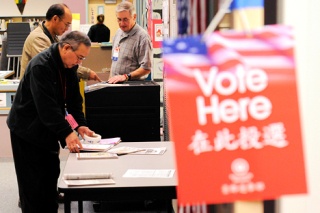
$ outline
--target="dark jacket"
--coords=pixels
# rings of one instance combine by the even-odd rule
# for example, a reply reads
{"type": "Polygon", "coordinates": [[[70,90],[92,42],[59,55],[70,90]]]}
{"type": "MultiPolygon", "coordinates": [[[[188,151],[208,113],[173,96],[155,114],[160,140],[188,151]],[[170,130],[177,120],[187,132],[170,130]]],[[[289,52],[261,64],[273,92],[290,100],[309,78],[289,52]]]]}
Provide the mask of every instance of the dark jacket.
{"type": "Polygon", "coordinates": [[[17,90],[14,101],[7,119],[7,123],[10,130],[25,140],[33,144],[47,149],[56,151],[59,148],[58,139],[62,147],[66,146],[65,139],[73,130],[65,119],[65,106],[67,107],[68,113],[72,114],[79,126],[85,126],[86,124],[82,108],[82,97],[79,90],[79,82],[76,71],[78,66],[69,69],[64,67],[59,53],[58,44],[53,44],[50,48],[40,53],[31,60],[26,69],[25,75],[22,79],[17,90]]]}
{"type": "Polygon", "coordinates": [[[95,24],[90,27],[88,34],[88,36],[92,42],[100,42],[98,43],[105,42],[109,42],[110,40],[110,29],[106,26],[103,24],[95,24]]]}

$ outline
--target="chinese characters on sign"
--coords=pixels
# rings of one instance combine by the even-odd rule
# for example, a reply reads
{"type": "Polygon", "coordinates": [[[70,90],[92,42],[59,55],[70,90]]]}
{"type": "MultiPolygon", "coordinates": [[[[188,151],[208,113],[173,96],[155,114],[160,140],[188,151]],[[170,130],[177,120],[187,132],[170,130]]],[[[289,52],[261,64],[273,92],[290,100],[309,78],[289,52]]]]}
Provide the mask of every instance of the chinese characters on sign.
{"type": "Polygon", "coordinates": [[[188,147],[188,149],[193,151],[195,155],[199,155],[203,152],[207,152],[212,151],[218,152],[224,149],[230,151],[239,149],[243,150],[256,149],[261,149],[267,146],[271,146],[279,148],[283,148],[287,146],[288,142],[285,135],[285,129],[282,123],[272,123],[271,125],[265,126],[261,133],[255,126],[249,127],[240,127],[239,133],[236,138],[235,134],[230,133],[229,129],[225,128],[221,130],[216,131],[216,136],[212,139],[212,143],[208,138],[208,134],[203,132],[200,130],[196,130],[195,134],[192,137],[191,142],[188,147]]]}

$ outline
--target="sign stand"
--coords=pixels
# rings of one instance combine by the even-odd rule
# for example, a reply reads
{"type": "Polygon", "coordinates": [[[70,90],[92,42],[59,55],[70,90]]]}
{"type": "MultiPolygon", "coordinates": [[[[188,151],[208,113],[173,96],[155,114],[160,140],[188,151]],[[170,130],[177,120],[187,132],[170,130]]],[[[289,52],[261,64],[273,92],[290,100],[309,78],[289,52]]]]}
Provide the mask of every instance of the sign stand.
{"type": "MultiPolygon", "coordinates": [[[[253,8],[255,9],[249,8],[239,8],[241,9],[236,9],[232,10],[232,28],[235,29],[243,30],[244,29],[248,31],[251,29],[263,26],[264,24],[264,9],[262,8],[253,8]]],[[[234,203],[233,213],[240,213],[244,212],[249,213],[264,213],[264,206],[263,201],[238,201],[234,203]]],[[[236,1],[238,0],[233,0],[236,1]]]]}

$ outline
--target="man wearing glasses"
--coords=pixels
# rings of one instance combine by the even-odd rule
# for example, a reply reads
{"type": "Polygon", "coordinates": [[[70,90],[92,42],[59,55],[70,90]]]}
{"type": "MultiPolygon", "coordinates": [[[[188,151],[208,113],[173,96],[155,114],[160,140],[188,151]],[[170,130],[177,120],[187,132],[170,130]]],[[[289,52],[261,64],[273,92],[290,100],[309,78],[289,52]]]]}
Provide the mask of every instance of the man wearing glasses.
{"type": "MultiPolygon", "coordinates": [[[[24,75],[25,71],[28,64],[31,59],[44,50],[49,48],[53,44],[59,42],[58,36],[59,36],[66,32],[69,28],[71,24],[72,18],[72,14],[69,8],[64,4],[53,4],[48,10],[46,14],[46,21],[40,23],[38,27],[31,32],[27,38],[24,44],[21,61],[21,69],[20,80],[24,75]]],[[[101,81],[101,80],[96,73],[88,68],[78,66],[77,73],[78,77],[87,80],[92,80],[101,81]]],[[[85,58],[82,56],[76,55],[78,59],[76,63],[80,64],[85,58]]],[[[63,196],[59,194],[59,202],[62,202],[63,196]]],[[[21,205],[20,200],[18,203],[19,207],[21,205]]],[[[74,54],[78,54],[75,51],[74,54]]]]}
{"type": "MultiPolygon", "coordinates": [[[[20,80],[23,76],[26,68],[30,60],[36,55],[45,49],[49,48],[53,43],[59,42],[58,36],[59,36],[66,32],[69,28],[71,24],[72,18],[72,14],[69,8],[64,4],[53,4],[48,10],[46,14],[46,21],[42,22],[37,28],[30,33],[26,40],[24,44],[21,61],[21,69],[20,80]]],[[[88,68],[83,67],[79,66],[77,72],[79,78],[86,80],[92,80],[101,81],[101,80],[96,73],[88,68]]]]}
{"type": "Polygon", "coordinates": [[[127,1],[124,1],[117,5],[116,10],[116,15],[119,27],[113,40],[112,54],[111,77],[108,81],[108,83],[115,83],[122,82],[130,80],[142,80],[146,78],[151,71],[151,61],[152,57],[151,42],[150,36],[148,34],[145,29],[144,29],[136,23],[136,19],[137,15],[134,8],[133,4],[127,1]]]}
{"type": "Polygon", "coordinates": [[[77,134],[93,136],[94,132],[87,127],[82,108],[82,97],[80,92],[77,74],[76,72],[81,61],[89,54],[90,50],[91,42],[88,36],[81,32],[77,31],[73,31],[63,35],[59,43],[54,44],[31,59],[17,90],[16,95],[7,119],[7,123],[10,130],[11,142],[21,204],[22,213],[58,213],[57,195],[57,182],[60,172],[60,165],[59,154],[60,146],[63,147],[67,146],[70,152],[79,152],[82,147],[77,134]]]}

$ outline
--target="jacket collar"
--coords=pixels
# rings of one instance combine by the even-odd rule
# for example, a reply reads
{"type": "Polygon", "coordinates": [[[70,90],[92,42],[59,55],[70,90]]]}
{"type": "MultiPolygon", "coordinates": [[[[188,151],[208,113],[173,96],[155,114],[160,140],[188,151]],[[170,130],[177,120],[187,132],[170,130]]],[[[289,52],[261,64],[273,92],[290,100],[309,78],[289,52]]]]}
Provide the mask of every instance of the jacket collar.
{"type": "Polygon", "coordinates": [[[53,37],[52,36],[49,31],[46,27],[45,25],[45,21],[43,21],[40,26],[42,27],[40,28],[42,28],[45,35],[50,39],[51,43],[52,44],[53,44],[59,41],[58,37],[57,36],[53,37]]]}

